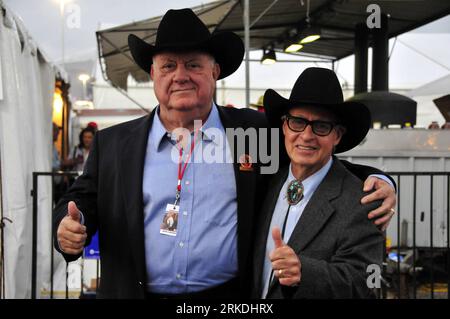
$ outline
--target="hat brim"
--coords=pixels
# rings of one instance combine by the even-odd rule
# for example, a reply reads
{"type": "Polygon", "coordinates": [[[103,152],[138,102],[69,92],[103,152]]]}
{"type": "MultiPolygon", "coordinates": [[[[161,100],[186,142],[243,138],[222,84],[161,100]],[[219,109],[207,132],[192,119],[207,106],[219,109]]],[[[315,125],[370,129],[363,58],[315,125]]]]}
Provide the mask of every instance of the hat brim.
{"type": "Polygon", "coordinates": [[[239,36],[231,32],[213,33],[210,38],[206,41],[198,43],[174,43],[159,47],[150,44],[141,39],[134,34],[130,34],[128,38],[128,43],[133,59],[145,72],[150,73],[151,66],[153,62],[153,56],[159,52],[166,51],[181,52],[198,50],[211,54],[220,66],[221,71],[218,79],[224,78],[235,72],[239,67],[242,62],[245,50],[242,42],[239,36]]]}
{"type": "Polygon", "coordinates": [[[264,98],[264,103],[266,116],[271,126],[281,128],[282,124],[282,116],[286,114],[288,110],[294,107],[311,106],[318,106],[331,112],[339,118],[340,123],[346,128],[346,132],[342,137],[340,143],[336,146],[335,153],[342,153],[352,149],[361,143],[365,137],[371,125],[371,115],[369,110],[364,104],[357,102],[345,102],[338,104],[320,104],[309,101],[295,101],[284,98],[272,89],[268,89],[265,93],[264,98]]]}

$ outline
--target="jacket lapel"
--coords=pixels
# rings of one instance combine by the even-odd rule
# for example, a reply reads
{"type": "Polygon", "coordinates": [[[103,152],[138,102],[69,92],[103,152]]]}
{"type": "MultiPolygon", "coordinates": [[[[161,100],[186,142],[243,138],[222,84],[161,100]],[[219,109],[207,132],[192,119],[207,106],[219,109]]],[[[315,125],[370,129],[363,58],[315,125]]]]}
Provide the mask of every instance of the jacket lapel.
{"type": "MultiPolygon", "coordinates": [[[[293,248],[297,255],[310,243],[321,230],[335,211],[334,207],[331,205],[331,201],[342,193],[341,192],[344,172],[344,168],[337,158],[333,157],[333,163],[329,171],[315,192],[305,208],[291,235],[287,245],[293,248]]],[[[269,288],[269,292],[278,284],[278,280],[275,277],[269,288]]]]}
{"type": "Polygon", "coordinates": [[[255,285],[254,291],[258,294],[254,298],[259,298],[262,290],[262,276],[264,264],[266,256],[265,253],[267,242],[267,237],[270,230],[270,225],[279,194],[288,175],[289,166],[282,168],[272,180],[269,185],[267,195],[263,205],[257,229],[258,231],[256,235],[255,246],[253,272],[253,278],[255,285]]]}
{"type": "Polygon", "coordinates": [[[143,218],[143,197],[142,193],[143,172],[148,135],[155,111],[153,111],[150,115],[145,117],[133,127],[123,139],[119,150],[123,155],[121,159],[119,176],[122,187],[127,223],[130,247],[135,263],[137,273],[140,282],[144,284],[146,279],[145,260],[145,242],[143,218]]]}
{"type": "Polygon", "coordinates": [[[298,253],[306,247],[311,240],[315,237],[335,211],[330,203],[332,199],[336,198],[341,192],[343,171],[342,166],[336,158],[334,158],[333,163],[328,173],[313,195],[299,220],[289,240],[288,245],[292,247],[298,253]]]}
{"type": "MultiPolygon", "coordinates": [[[[227,133],[227,138],[230,145],[234,145],[235,147],[230,150],[233,157],[233,164],[236,182],[238,225],[237,223],[238,241],[238,256],[239,270],[242,276],[243,269],[247,269],[247,265],[252,237],[254,219],[254,207],[256,181],[260,169],[253,164],[253,170],[241,170],[240,168],[239,157],[244,154],[236,154],[236,139],[232,142],[231,137],[227,133]]],[[[241,128],[246,129],[246,123],[240,118],[235,116],[231,117],[228,111],[235,111],[218,106],[219,115],[222,123],[226,131],[227,128],[232,129],[241,128]]]]}

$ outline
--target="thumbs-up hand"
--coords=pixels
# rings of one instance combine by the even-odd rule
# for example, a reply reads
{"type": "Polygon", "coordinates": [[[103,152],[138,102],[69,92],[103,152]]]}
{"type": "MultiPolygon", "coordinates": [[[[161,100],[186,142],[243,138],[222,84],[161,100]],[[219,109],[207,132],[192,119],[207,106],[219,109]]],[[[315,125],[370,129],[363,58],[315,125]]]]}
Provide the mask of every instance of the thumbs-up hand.
{"type": "Polygon", "coordinates": [[[272,237],[275,247],[270,254],[269,257],[271,261],[274,274],[274,276],[278,278],[281,285],[290,286],[295,286],[299,284],[301,280],[301,263],[299,258],[291,247],[285,244],[282,239],[281,232],[279,227],[274,227],[272,230],[272,237]]]}
{"type": "Polygon", "coordinates": [[[79,223],[81,222],[81,216],[80,212],[77,207],[75,203],[75,202],[72,201],[68,203],[68,214],[71,218],[73,220],[79,223]]]}
{"type": "Polygon", "coordinates": [[[67,215],[61,221],[58,227],[57,232],[57,239],[60,247],[63,252],[73,255],[77,255],[81,253],[85,244],[87,236],[86,230],[85,226],[81,224],[81,213],[76,206],[75,202],[71,201],[68,205],[68,211],[67,215]]]}
{"type": "Polygon", "coordinates": [[[272,230],[272,238],[274,242],[276,250],[277,248],[281,248],[284,244],[285,245],[281,236],[281,232],[279,228],[280,227],[274,227],[272,230]]]}

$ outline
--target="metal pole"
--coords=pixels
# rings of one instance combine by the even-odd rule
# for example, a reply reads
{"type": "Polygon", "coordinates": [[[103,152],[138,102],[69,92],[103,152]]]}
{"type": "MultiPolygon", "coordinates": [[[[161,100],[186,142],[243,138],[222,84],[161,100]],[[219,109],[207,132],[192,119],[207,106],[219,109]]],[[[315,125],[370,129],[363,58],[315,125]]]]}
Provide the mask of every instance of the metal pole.
{"type": "MultiPolygon", "coordinates": [[[[53,299],[54,295],[54,282],[53,278],[54,266],[54,250],[53,246],[54,230],[53,223],[54,225],[54,216],[52,212],[51,217],[51,236],[50,247],[51,251],[50,278],[50,299],[53,299]]],[[[55,193],[55,177],[51,175],[52,181],[51,203],[52,207],[54,207],[55,193]]]]}
{"type": "Polygon", "coordinates": [[[97,259],[96,266],[96,295],[98,290],[99,284],[100,268],[99,265],[99,259],[97,259]]]}
{"type": "Polygon", "coordinates": [[[398,175],[398,183],[397,190],[398,188],[398,192],[397,219],[397,262],[398,282],[398,299],[402,299],[401,292],[401,282],[400,263],[401,256],[400,245],[400,234],[401,230],[400,223],[401,218],[400,211],[400,201],[401,179],[401,175],[398,175]]]}
{"type": "Polygon", "coordinates": [[[2,176],[1,153],[1,149],[0,151],[0,299],[4,299],[5,297],[5,269],[4,260],[5,262],[4,253],[4,226],[5,228],[3,213],[3,199],[2,180],[2,176]]]}
{"type": "Polygon", "coordinates": [[[372,61],[373,59],[372,68],[372,91],[389,91],[389,59],[388,54],[389,56],[388,19],[386,14],[381,14],[381,28],[374,28],[373,35],[373,52],[372,61]]]}
{"type": "Polygon", "coordinates": [[[245,49],[245,75],[246,99],[246,103],[245,107],[248,108],[250,105],[250,65],[249,61],[250,57],[249,55],[250,47],[250,21],[249,4],[249,0],[245,0],[244,3],[244,19],[245,39],[245,43],[244,41],[245,49]]]}
{"type": "Polygon", "coordinates": [[[414,289],[413,296],[414,294],[414,299],[417,299],[416,278],[416,269],[415,271],[416,265],[416,195],[417,189],[416,191],[417,185],[417,177],[418,176],[414,175],[414,181],[413,188],[414,186],[413,193],[413,283],[414,289]]]}
{"type": "Polygon", "coordinates": [[[38,186],[37,180],[38,176],[37,173],[33,173],[33,187],[31,195],[32,195],[33,199],[32,223],[32,272],[31,295],[31,299],[36,299],[36,292],[37,270],[37,213],[37,197],[38,189],[37,191],[38,186]]]}
{"type": "Polygon", "coordinates": [[[368,63],[368,27],[364,24],[358,24],[355,29],[355,57],[354,80],[355,85],[354,90],[355,95],[359,93],[367,92],[368,63]]]}
{"type": "Polygon", "coordinates": [[[64,21],[65,7],[65,0],[60,0],[60,4],[61,24],[62,29],[61,27],[62,52],[62,68],[64,71],[65,59],[65,48],[64,37],[65,25],[64,21]]]}
{"type": "MultiPolygon", "coordinates": [[[[61,27],[61,45],[62,61],[61,68],[63,73],[65,73],[65,23],[64,19],[65,13],[65,0],[59,0],[60,2],[61,27]]],[[[65,124],[66,118],[65,109],[66,111],[67,101],[64,100],[64,84],[65,80],[61,78],[61,88],[63,101],[62,120],[62,128],[63,126],[61,142],[62,143],[61,148],[61,158],[64,159],[66,158],[66,150],[65,143],[66,145],[65,136],[66,130],[68,129],[65,124]]]]}
{"type": "Polygon", "coordinates": [[[81,286],[80,293],[80,297],[84,298],[84,250],[83,253],[81,263],[81,271],[80,278],[81,286]]]}
{"type": "Polygon", "coordinates": [[[83,82],[83,96],[84,100],[87,100],[87,91],[86,82],[85,80],[81,82],[83,82]]]}
{"type": "Polygon", "coordinates": [[[450,174],[447,174],[447,297],[450,301],[450,174]]]}
{"type": "Polygon", "coordinates": [[[69,299],[69,295],[68,282],[68,268],[69,264],[70,263],[66,262],[66,272],[65,289],[65,299],[69,299]]]}
{"type": "Polygon", "coordinates": [[[274,0],[254,21],[253,20],[250,26],[250,29],[254,25],[269,11],[278,1],[279,0],[274,0]]]}
{"type": "Polygon", "coordinates": [[[434,299],[434,264],[433,260],[434,256],[433,255],[434,251],[433,246],[433,191],[434,175],[431,176],[430,205],[430,240],[431,260],[431,273],[430,271],[431,279],[431,299],[434,299]]]}

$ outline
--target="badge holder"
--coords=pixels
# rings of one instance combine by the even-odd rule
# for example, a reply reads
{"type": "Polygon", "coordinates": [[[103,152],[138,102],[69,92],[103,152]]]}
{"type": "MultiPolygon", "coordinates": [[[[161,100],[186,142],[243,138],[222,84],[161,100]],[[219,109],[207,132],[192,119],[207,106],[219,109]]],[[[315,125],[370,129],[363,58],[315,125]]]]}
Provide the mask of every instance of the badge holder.
{"type": "Polygon", "coordinates": [[[163,220],[160,227],[160,233],[165,235],[172,236],[176,236],[177,234],[178,218],[180,206],[178,204],[180,196],[179,192],[177,191],[175,202],[174,204],[167,204],[165,213],[163,217],[163,220]]]}

